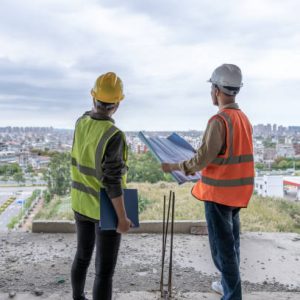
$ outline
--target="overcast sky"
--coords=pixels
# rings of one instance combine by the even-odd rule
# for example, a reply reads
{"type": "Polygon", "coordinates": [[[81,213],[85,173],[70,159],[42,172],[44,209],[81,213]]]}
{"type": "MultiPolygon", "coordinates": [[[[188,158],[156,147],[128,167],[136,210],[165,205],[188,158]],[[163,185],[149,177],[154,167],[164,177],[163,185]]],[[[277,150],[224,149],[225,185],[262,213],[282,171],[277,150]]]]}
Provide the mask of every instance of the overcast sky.
{"type": "Polygon", "coordinates": [[[244,86],[237,98],[239,105],[248,115],[253,124],[264,123],[275,123],[285,125],[300,125],[300,22],[299,18],[300,0],[229,0],[225,1],[219,0],[125,0],[1,0],[0,17],[0,126],[51,126],[59,128],[73,128],[76,119],[85,111],[91,108],[90,90],[97,76],[108,71],[115,71],[123,80],[126,96],[115,116],[116,124],[124,130],[203,130],[209,117],[218,110],[211,105],[210,86],[206,81],[217,66],[223,63],[235,63],[242,69],[244,86]]]}

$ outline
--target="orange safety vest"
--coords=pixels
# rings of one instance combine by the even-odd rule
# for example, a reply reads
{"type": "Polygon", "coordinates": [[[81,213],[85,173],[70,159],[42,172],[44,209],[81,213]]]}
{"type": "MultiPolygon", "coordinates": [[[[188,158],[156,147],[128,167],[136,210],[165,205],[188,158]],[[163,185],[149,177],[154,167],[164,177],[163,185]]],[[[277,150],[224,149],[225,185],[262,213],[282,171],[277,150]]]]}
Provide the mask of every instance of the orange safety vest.
{"type": "Polygon", "coordinates": [[[194,186],[192,190],[192,195],[200,200],[213,202],[229,206],[238,207],[247,207],[249,201],[253,192],[254,180],[254,165],[253,154],[252,131],[252,127],[246,115],[240,109],[224,109],[211,118],[209,122],[216,118],[221,118],[226,126],[226,149],[225,153],[219,155],[209,164],[202,170],[201,178],[194,186]]]}

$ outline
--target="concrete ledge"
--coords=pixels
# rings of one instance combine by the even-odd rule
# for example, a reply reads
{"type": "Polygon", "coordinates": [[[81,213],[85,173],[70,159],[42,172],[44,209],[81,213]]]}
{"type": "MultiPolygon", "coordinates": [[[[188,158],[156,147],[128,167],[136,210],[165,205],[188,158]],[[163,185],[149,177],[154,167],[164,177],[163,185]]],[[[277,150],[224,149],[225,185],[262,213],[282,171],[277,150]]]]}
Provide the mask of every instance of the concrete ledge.
{"type": "MultiPolygon", "coordinates": [[[[207,229],[206,222],[204,221],[199,221],[184,220],[180,221],[175,221],[174,224],[174,233],[191,234],[207,234],[207,229]]],[[[163,227],[163,222],[158,220],[159,221],[144,221],[140,222],[140,228],[130,230],[131,233],[162,233],[163,227]]],[[[170,225],[169,223],[169,233],[170,231],[170,225]]]]}
{"type": "MultiPolygon", "coordinates": [[[[37,220],[32,222],[32,233],[75,233],[76,228],[74,221],[67,221],[61,220],[55,221],[41,220],[37,220]]],[[[207,227],[205,221],[198,221],[185,220],[181,221],[176,221],[174,224],[174,233],[190,234],[205,235],[207,234],[207,227]]],[[[130,233],[162,233],[163,223],[159,221],[144,221],[140,222],[140,228],[130,230],[130,233]]],[[[169,231],[170,229],[170,223],[169,225],[169,231]]]]}
{"type": "Polygon", "coordinates": [[[35,233],[75,233],[75,222],[73,221],[58,220],[56,221],[42,220],[32,221],[32,232],[35,233]]]}

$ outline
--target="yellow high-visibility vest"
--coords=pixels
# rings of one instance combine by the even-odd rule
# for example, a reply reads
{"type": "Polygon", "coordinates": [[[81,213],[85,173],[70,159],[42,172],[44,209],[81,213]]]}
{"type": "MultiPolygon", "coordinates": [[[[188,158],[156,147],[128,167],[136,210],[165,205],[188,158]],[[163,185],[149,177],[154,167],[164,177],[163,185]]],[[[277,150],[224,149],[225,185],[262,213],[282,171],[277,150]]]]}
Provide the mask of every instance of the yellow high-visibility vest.
{"type": "MultiPolygon", "coordinates": [[[[106,147],[109,141],[116,133],[121,131],[109,120],[94,120],[89,115],[85,115],[77,121],[74,136],[73,146],[71,151],[72,161],[71,171],[72,183],[71,195],[72,201],[72,209],[81,214],[88,217],[99,220],[100,218],[100,189],[104,187],[101,181],[102,177],[102,162],[106,147]]],[[[122,132],[124,143],[124,161],[127,166],[128,150],[124,133],[122,132]]],[[[126,171],[122,178],[122,187],[126,189],[126,171]]]]}

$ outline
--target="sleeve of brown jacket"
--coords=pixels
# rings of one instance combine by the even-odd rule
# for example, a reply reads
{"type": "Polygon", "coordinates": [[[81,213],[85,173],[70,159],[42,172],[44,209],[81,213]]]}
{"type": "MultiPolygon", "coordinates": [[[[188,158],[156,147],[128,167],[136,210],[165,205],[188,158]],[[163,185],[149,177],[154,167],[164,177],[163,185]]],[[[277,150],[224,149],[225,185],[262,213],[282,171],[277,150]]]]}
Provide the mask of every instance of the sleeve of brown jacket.
{"type": "Polygon", "coordinates": [[[203,137],[202,143],[196,153],[194,157],[188,160],[179,163],[179,167],[186,175],[190,175],[194,173],[203,169],[210,163],[221,153],[225,150],[226,133],[224,121],[220,118],[216,117],[209,121],[203,137]]]}

